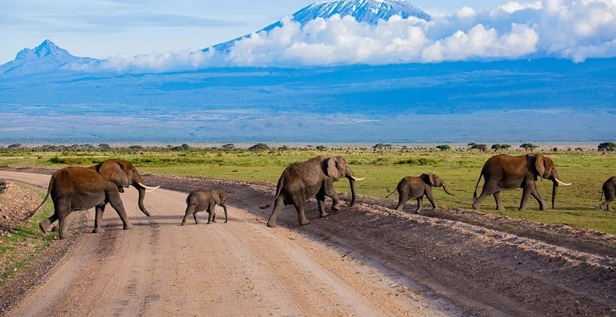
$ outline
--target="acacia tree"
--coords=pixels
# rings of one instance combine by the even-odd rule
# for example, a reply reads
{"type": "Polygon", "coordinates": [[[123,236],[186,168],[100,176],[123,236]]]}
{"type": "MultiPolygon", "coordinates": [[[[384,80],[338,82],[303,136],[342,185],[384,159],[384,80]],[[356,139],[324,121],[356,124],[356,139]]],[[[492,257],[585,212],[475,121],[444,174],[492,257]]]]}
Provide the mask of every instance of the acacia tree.
{"type": "Polygon", "coordinates": [[[442,144],[444,145],[439,145],[435,147],[441,151],[447,151],[451,149],[451,146],[446,144],[442,144]]]}
{"type": "Polygon", "coordinates": [[[536,148],[538,147],[538,146],[531,143],[524,143],[519,147],[525,149],[525,151],[532,151],[536,148]]]}
{"type": "Polygon", "coordinates": [[[610,151],[615,151],[616,149],[616,143],[612,142],[603,142],[598,145],[598,150],[603,152],[610,151]]]}
{"type": "Polygon", "coordinates": [[[258,143],[248,148],[248,151],[256,151],[254,152],[266,151],[270,150],[269,146],[268,146],[264,143],[258,143]]]}

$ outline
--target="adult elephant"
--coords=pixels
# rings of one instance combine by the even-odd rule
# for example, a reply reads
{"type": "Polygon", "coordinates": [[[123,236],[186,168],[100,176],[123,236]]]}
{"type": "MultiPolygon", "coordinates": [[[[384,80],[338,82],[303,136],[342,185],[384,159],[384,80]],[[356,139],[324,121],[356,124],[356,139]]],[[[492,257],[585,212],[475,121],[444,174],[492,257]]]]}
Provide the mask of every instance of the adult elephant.
{"type": "Polygon", "coordinates": [[[120,193],[124,193],[124,188],[127,188],[131,185],[137,189],[139,193],[138,202],[139,208],[148,218],[150,214],[145,207],[144,204],[145,193],[153,190],[159,187],[159,186],[154,187],[146,186],[140,174],[130,161],[115,159],[109,159],[96,165],[89,167],[99,173],[107,180],[116,184],[120,193]]]}
{"type": "Polygon", "coordinates": [[[572,185],[569,183],[564,183],[559,180],[558,174],[553,162],[550,158],[540,154],[529,154],[517,156],[513,156],[502,154],[491,157],[487,160],[483,167],[475,188],[472,207],[478,209],[483,199],[490,195],[494,195],[497,210],[505,210],[499,195],[500,191],[519,188],[523,188],[523,193],[519,209],[520,211],[525,210],[527,199],[530,194],[538,201],[541,210],[545,210],[544,203],[536,187],[536,178],[541,177],[553,181],[552,198],[552,208],[555,208],[555,201],[558,185],[572,185]],[[477,188],[482,176],[484,179],[484,183],[481,195],[477,198],[477,188]]]}
{"type": "MultiPolygon", "coordinates": [[[[305,201],[312,196],[316,197],[321,218],[327,215],[325,211],[325,196],[331,197],[333,201],[332,206],[332,210],[338,211],[340,208],[337,194],[333,187],[333,183],[344,176],[349,180],[352,198],[349,206],[353,206],[356,199],[355,181],[360,179],[355,178],[352,170],[346,161],[343,156],[331,157],[318,156],[306,161],[291,163],[282,173],[278,181],[276,191],[273,210],[267,224],[270,227],[276,227],[276,218],[283,206],[288,205],[293,205],[297,211],[300,225],[307,225],[310,221],[305,217],[304,206],[305,201]]],[[[269,205],[259,207],[262,209],[270,207],[269,205]]]]}
{"type": "Polygon", "coordinates": [[[59,220],[59,235],[61,239],[67,238],[72,235],[67,232],[66,219],[71,212],[81,210],[86,210],[95,207],[96,209],[94,233],[102,232],[101,222],[105,206],[109,202],[117,212],[121,219],[124,225],[124,229],[130,229],[132,226],[127,217],[119,192],[119,188],[116,183],[107,180],[93,168],[75,167],[66,167],[55,172],[52,176],[49,183],[47,194],[42,202],[33,212],[33,213],[41,207],[50,195],[54,205],[54,213],[49,217],[39,223],[40,229],[47,234],[49,226],[57,220],[59,220]]]}

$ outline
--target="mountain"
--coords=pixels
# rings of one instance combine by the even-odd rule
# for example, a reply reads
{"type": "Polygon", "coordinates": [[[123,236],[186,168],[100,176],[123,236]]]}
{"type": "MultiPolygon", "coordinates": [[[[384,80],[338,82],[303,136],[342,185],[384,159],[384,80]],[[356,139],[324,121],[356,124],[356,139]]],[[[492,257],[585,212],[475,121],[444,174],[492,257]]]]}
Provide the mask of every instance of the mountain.
{"type": "MultiPolygon", "coordinates": [[[[432,16],[405,0],[338,0],[334,1],[323,1],[317,2],[303,8],[291,15],[292,20],[299,23],[303,27],[309,22],[317,18],[327,19],[332,17],[337,14],[342,17],[351,16],[359,22],[375,25],[381,20],[387,20],[394,16],[400,16],[405,19],[412,17],[430,21],[432,16]]],[[[248,37],[250,35],[245,35],[212,47],[219,51],[226,51],[238,40],[248,37]]],[[[264,31],[268,32],[274,28],[282,26],[282,21],[278,21],[256,32],[264,31]]],[[[208,47],[202,51],[209,51],[208,47]]]]}
{"type": "Polygon", "coordinates": [[[0,73],[3,77],[12,76],[18,76],[36,73],[43,73],[53,71],[60,69],[65,70],[73,70],[78,68],[82,65],[98,61],[91,58],[76,57],[72,55],[66,50],[58,46],[51,41],[46,39],[38,46],[32,49],[25,48],[18,52],[14,60],[0,66],[0,73]]]}

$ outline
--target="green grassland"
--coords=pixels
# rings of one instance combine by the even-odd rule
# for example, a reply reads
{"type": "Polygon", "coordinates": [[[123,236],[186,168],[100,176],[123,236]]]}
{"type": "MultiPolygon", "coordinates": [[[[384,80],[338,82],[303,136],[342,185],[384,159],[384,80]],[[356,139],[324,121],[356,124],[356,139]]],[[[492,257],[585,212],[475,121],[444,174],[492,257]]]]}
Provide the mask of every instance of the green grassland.
{"type": "MultiPolygon", "coordinates": [[[[441,151],[425,148],[398,148],[375,150],[371,147],[359,148],[316,149],[311,147],[307,148],[263,151],[248,151],[244,149],[196,148],[185,147],[180,149],[161,148],[153,149],[140,146],[136,147],[99,150],[93,149],[82,151],[42,151],[38,149],[0,149],[0,164],[15,167],[39,167],[56,169],[69,165],[89,165],[100,162],[108,158],[119,158],[131,161],[143,173],[156,173],[213,177],[229,179],[276,182],[284,168],[291,163],[320,155],[333,156],[342,154],[351,165],[356,177],[366,177],[363,181],[357,183],[358,194],[384,198],[388,190],[394,190],[401,177],[431,172],[441,176],[455,197],[446,195],[441,189],[435,188],[436,203],[445,207],[470,208],[474,189],[482,166],[490,156],[500,153],[523,155],[525,150],[489,151],[472,151],[462,148],[441,151]]],[[[578,151],[565,148],[555,151],[538,151],[550,156],[556,165],[562,181],[571,182],[573,186],[560,186],[555,210],[539,211],[537,202],[531,197],[524,212],[517,211],[522,190],[507,191],[500,194],[507,211],[496,211],[493,198],[488,198],[483,202],[481,211],[552,224],[562,224],[616,234],[616,212],[603,212],[598,209],[601,186],[606,179],[616,174],[616,152],[578,151]]],[[[551,181],[538,181],[539,191],[547,205],[551,206],[551,181]]],[[[338,192],[349,192],[348,182],[341,180],[335,185],[338,192]]],[[[390,197],[392,203],[397,200],[397,194],[390,197]]],[[[477,192],[481,191],[482,181],[477,192]]]]}
{"type": "MultiPolygon", "coordinates": [[[[0,286],[4,285],[10,278],[26,267],[44,250],[51,244],[54,239],[58,239],[56,233],[45,235],[39,228],[38,223],[49,216],[53,213],[53,205],[49,199],[35,215],[22,225],[12,228],[10,235],[4,235],[0,236],[0,262],[2,262],[4,270],[0,270],[0,286]]],[[[41,202],[45,194],[41,192],[41,202]]]]}

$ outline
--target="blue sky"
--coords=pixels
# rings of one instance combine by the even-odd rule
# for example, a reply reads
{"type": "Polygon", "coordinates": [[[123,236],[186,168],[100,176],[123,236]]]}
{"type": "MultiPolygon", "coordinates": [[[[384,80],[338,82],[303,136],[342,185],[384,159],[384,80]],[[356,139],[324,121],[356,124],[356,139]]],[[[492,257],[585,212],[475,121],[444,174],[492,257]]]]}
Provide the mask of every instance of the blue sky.
{"type": "MultiPolygon", "coordinates": [[[[201,49],[255,31],[292,13],[313,2],[309,0],[179,0],[175,1],[159,0],[81,0],[77,2],[65,0],[22,0],[16,1],[0,0],[0,65],[13,59],[19,50],[36,46],[45,39],[50,39],[74,55],[98,58],[106,58],[120,54],[136,55],[201,49]]],[[[453,12],[463,6],[467,6],[479,10],[495,5],[494,1],[482,0],[467,0],[463,2],[452,0],[414,0],[410,2],[430,13],[441,13],[453,12]]]]}

